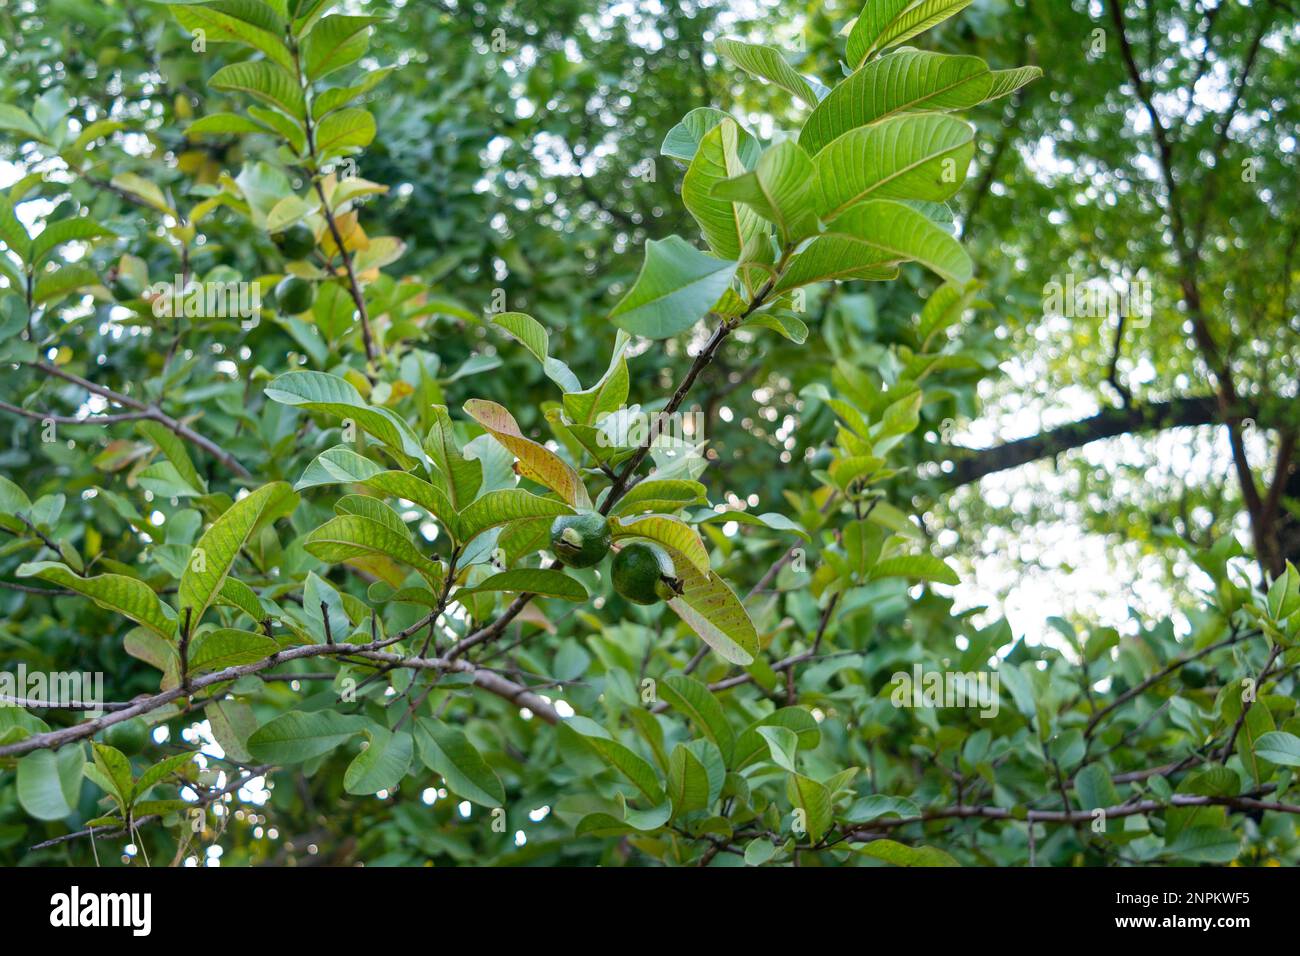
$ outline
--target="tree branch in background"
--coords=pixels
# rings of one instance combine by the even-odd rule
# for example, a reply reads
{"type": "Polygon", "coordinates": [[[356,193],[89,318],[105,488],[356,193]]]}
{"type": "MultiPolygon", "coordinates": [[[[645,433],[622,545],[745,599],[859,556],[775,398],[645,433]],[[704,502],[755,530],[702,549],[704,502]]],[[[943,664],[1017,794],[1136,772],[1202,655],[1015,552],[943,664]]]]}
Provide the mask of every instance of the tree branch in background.
{"type": "MultiPolygon", "coordinates": [[[[1128,36],[1121,0],[1107,0],[1111,17],[1118,35],[1122,58],[1138,98],[1148,115],[1157,149],[1158,167],[1166,189],[1164,208],[1170,218],[1184,301],[1192,321],[1193,336],[1202,357],[1216,381],[1218,399],[1223,420],[1228,430],[1234,465],[1249,519],[1258,562],[1264,575],[1277,574],[1281,569],[1279,550],[1269,536],[1262,520],[1262,502],[1246,452],[1241,430],[1242,418],[1235,411],[1239,400],[1229,360],[1220,349],[1210,328],[1203,306],[1199,284],[1199,252],[1202,235],[1189,232],[1178,182],[1175,176],[1171,137],[1154,103],[1152,91],[1136,62],[1128,36]]],[[[1256,42],[1239,79],[1238,93],[1224,118],[1224,137],[1252,66],[1259,46],[1256,42]]]]}
{"type": "Polygon", "coordinates": [[[947,460],[953,461],[953,471],[939,479],[947,491],[978,480],[990,474],[1016,467],[1100,440],[1126,434],[1137,434],[1177,427],[1212,424],[1221,421],[1219,405],[1214,396],[1190,396],[1157,403],[1131,405],[1126,408],[1108,409],[1088,418],[1021,439],[983,449],[945,448],[947,460]]]}
{"type": "MultiPolygon", "coordinates": [[[[57,377],[78,385],[93,393],[122,406],[135,409],[142,414],[131,417],[156,421],[183,439],[204,450],[241,478],[251,477],[250,472],[236,459],[213,441],[195,431],[187,425],[162,411],[157,405],[149,404],[99,385],[53,365],[38,361],[24,363],[46,374],[57,377]]],[[[82,420],[73,419],[67,424],[94,424],[100,421],[127,421],[128,415],[118,415],[82,420]]],[[[19,414],[31,415],[18,409],[19,414]]]]}

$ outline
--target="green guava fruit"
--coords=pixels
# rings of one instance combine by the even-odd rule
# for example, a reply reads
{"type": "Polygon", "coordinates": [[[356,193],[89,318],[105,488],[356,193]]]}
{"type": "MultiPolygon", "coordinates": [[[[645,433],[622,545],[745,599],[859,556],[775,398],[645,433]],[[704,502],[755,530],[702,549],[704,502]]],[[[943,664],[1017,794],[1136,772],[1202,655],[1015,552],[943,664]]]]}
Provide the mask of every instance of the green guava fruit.
{"type": "Polygon", "coordinates": [[[611,532],[607,519],[599,513],[590,511],[572,515],[559,515],[550,526],[550,547],[562,563],[572,568],[585,568],[594,566],[602,560],[609,551],[611,540],[611,532]]]}
{"type": "Polygon", "coordinates": [[[129,756],[136,755],[143,750],[149,739],[148,727],[142,717],[136,717],[110,726],[104,732],[104,742],[129,756]]]}
{"type": "Polygon", "coordinates": [[[144,291],[143,286],[135,276],[124,272],[119,272],[111,282],[109,288],[115,300],[119,302],[127,302],[139,299],[144,291]]]}
{"type": "Polygon", "coordinates": [[[295,260],[304,258],[310,254],[316,246],[314,233],[308,226],[302,223],[297,223],[282,231],[273,235],[272,240],[286,259],[295,260]]]}
{"type": "Polygon", "coordinates": [[[677,577],[673,560],[665,549],[655,544],[640,542],[633,542],[624,546],[614,557],[611,569],[612,584],[616,592],[632,602],[644,605],[652,605],[679,595],[681,586],[677,577]]]}
{"type": "Polygon", "coordinates": [[[311,309],[316,297],[315,284],[296,276],[286,276],[275,286],[275,299],[280,312],[287,315],[297,315],[311,309]]]}

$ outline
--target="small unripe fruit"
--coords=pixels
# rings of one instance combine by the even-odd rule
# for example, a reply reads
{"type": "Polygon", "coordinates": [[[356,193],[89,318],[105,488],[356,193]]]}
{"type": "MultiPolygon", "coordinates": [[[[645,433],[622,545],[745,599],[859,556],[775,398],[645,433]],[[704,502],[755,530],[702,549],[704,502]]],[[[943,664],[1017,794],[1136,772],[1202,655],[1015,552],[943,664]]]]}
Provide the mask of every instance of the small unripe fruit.
{"type": "Polygon", "coordinates": [[[125,721],[111,725],[106,730],[104,736],[104,742],[120,751],[127,756],[132,756],[141,752],[147,744],[149,737],[148,728],[142,717],[136,717],[125,721]]]}
{"type": "Polygon", "coordinates": [[[624,546],[614,557],[611,568],[611,577],[614,590],[629,601],[644,605],[652,605],[672,598],[679,594],[681,587],[672,558],[664,548],[654,544],[639,542],[633,542],[624,546]]]}
{"type": "Polygon", "coordinates": [[[272,240],[287,260],[295,260],[304,258],[310,254],[316,246],[315,236],[312,230],[303,223],[297,223],[282,231],[273,235],[272,240]]]}
{"type": "Polygon", "coordinates": [[[550,531],[550,548],[564,565],[575,568],[585,568],[594,566],[604,559],[610,548],[611,534],[607,518],[596,512],[586,512],[574,515],[560,515],[553,521],[550,531]]]}
{"type": "Polygon", "coordinates": [[[287,315],[297,315],[310,309],[315,301],[316,295],[315,284],[296,276],[287,276],[275,286],[275,299],[280,312],[287,315]]]}
{"type": "Polygon", "coordinates": [[[119,272],[111,282],[109,287],[114,299],[120,302],[127,302],[139,299],[144,291],[143,285],[133,276],[124,272],[119,272]]]}

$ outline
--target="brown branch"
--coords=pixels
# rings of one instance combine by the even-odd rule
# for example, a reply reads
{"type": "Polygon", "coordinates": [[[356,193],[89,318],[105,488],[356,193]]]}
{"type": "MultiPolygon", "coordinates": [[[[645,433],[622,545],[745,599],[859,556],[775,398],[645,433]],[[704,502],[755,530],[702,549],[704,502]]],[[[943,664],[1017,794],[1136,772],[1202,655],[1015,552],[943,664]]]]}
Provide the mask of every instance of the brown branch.
{"type": "Polygon", "coordinates": [[[1278,557],[1274,543],[1267,539],[1261,526],[1262,505],[1241,434],[1241,417],[1233,412],[1239,401],[1229,362],[1222,354],[1209,327],[1200,295],[1198,272],[1199,243],[1187,230],[1181,195],[1176,177],[1170,136],[1154,103],[1152,91],[1136,62],[1127,34],[1121,0],[1107,0],[1112,20],[1118,33],[1122,58],[1138,97],[1149,117],[1157,150],[1158,167],[1166,189],[1165,209],[1173,227],[1175,252],[1180,268],[1180,282],[1192,324],[1193,337],[1217,384],[1217,396],[1222,416],[1228,430],[1234,466],[1251,526],[1258,561],[1264,574],[1277,572],[1278,557]]]}
{"type": "MultiPolygon", "coordinates": [[[[109,837],[126,834],[128,830],[115,824],[106,824],[73,832],[41,842],[28,848],[30,852],[45,849],[87,836],[96,837],[104,836],[109,837]]],[[[236,777],[225,786],[217,790],[199,794],[193,806],[204,807],[241,788],[251,779],[263,775],[271,769],[273,765],[265,765],[246,769],[246,774],[236,777]]],[[[131,828],[138,827],[161,818],[160,814],[150,814],[131,820],[131,828]]],[[[187,782],[186,786],[197,792],[195,785],[187,782]]]]}
{"type": "Polygon", "coordinates": [[[92,382],[75,374],[44,362],[37,361],[24,363],[46,374],[61,378],[122,406],[134,409],[142,414],[138,417],[158,422],[181,438],[206,451],[239,477],[250,478],[251,474],[240,462],[210,439],[200,434],[182,422],[164,412],[156,405],[149,404],[92,382]]]}
{"type": "MultiPolygon", "coordinates": [[[[1231,125],[1243,104],[1243,95],[1269,24],[1268,19],[1263,19],[1252,41],[1236,84],[1230,106],[1220,118],[1215,141],[1211,149],[1211,155],[1214,160],[1210,178],[1220,169],[1220,161],[1227,143],[1231,125]]],[[[1193,240],[1198,247],[1203,240],[1211,203],[1216,194],[1211,187],[1211,182],[1206,181],[1193,228],[1193,240]]],[[[1206,55],[1206,63],[1211,59],[1206,55]]]]}
{"type": "MultiPolygon", "coordinates": [[[[304,125],[305,139],[311,167],[308,171],[321,204],[321,211],[344,266],[348,282],[348,289],[357,310],[362,330],[363,341],[367,362],[373,364],[376,358],[376,351],[364,295],[354,269],[352,253],[346,246],[334,214],[326,197],[320,180],[315,139],[315,129],[311,116],[311,110],[307,108],[304,125]]],[[[305,93],[307,84],[302,76],[297,47],[293,51],[294,62],[305,93]]]]}
{"type": "MultiPolygon", "coordinates": [[[[20,741],[0,746],[0,758],[16,756],[42,749],[53,749],[92,736],[106,727],[152,711],[206,687],[261,672],[289,661],[320,656],[340,655],[387,661],[394,657],[369,657],[417,633],[443,612],[443,608],[438,608],[392,637],[363,644],[315,644],[284,649],[259,661],[230,667],[194,678],[186,684],[132,701],[129,706],[89,721],[52,731],[32,735],[20,741]]],[[[400,658],[402,665],[420,669],[436,668],[449,671],[472,672],[478,686],[513,701],[529,701],[526,705],[544,719],[558,718],[558,714],[543,701],[530,698],[526,689],[489,672],[482,672],[467,662],[441,659],[400,658]]]]}
{"type": "Polygon", "coordinates": [[[1162,811],[1172,807],[1223,806],[1242,811],[1271,811],[1300,815],[1300,806],[1243,796],[1206,796],[1175,794],[1167,801],[1147,800],[1091,810],[1070,811],[1038,810],[1031,809],[1022,811],[991,806],[954,806],[925,812],[914,817],[875,820],[869,825],[848,830],[846,835],[848,839],[873,836],[872,831],[893,829],[911,824],[958,818],[979,818],[997,820],[1025,820],[1033,822],[1076,824],[1090,822],[1099,811],[1106,820],[1162,811]]]}
{"type": "Polygon", "coordinates": [[[1230,637],[1210,645],[1191,655],[1175,660],[1159,671],[1121,694],[1113,701],[1106,706],[1092,714],[1084,730],[1085,736],[1090,736],[1096,727],[1106,716],[1186,665],[1208,655],[1213,652],[1235,644],[1248,635],[1242,634],[1235,634],[1230,637]]]}
{"type": "MultiPolygon", "coordinates": [[[[1106,409],[1089,418],[1048,430],[1036,435],[983,449],[971,449],[952,446],[943,450],[954,465],[953,471],[939,479],[948,490],[979,480],[989,474],[1013,468],[1103,439],[1177,427],[1211,424],[1221,421],[1219,404],[1214,396],[1189,396],[1156,403],[1134,405],[1127,408],[1106,409]]],[[[1253,414],[1253,406],[1245,406],[1241,411],[1253,414]]]]}
{"type": "MultiPolygon", "coordinates": [[[[320,199],[322,211],[332,238],[339,251],[347,275],[349,292],[357,310],[361,325],[365,352],[368,362],[373,363],[377,357],[364,295],[354,269],[351,252],[346,247],[335,217],[326,199],[321,183],[318,178],[315,182],[315,189],[320,199]]],[[[312,134],[309,124],[308,135],[309,141],[312,134]]]]}
{"type": "Polygon", "coordinates": [[[1118,372],[1118,365],[1122,352],[1123,338],[1127,317],[1126,313],[1121,311],[1118,318],[1112,345],[1112,353],[1107,376],[1107,381],[1120,397],[1123,407],[1127,408],[1132,405],[1132,391],[1120,380],[1118,372]]]}
{"type": "Polygon", "coordinates": [[[48,421],[62,425],[102,425],[146,419],[150,417],[147,412],[136,412],[107,415],[100,415],[81,418],[22,408],[0,400],[0,410],[43,422],[48,421]]]}
{"type": "Polygon", "coordinates": [[[1230,758],[1234,750],[1237,737],[1251,707],[1259,695],[1262,686],[1282,650],[1282,645],[1275,643],[1265,664],[1261,670],[1255,682],[1254,695],[1248,700],[1243,701],[1241,711],[1230,732],[1219,757],[1220,764],[1226,764],[1230,758]]]}

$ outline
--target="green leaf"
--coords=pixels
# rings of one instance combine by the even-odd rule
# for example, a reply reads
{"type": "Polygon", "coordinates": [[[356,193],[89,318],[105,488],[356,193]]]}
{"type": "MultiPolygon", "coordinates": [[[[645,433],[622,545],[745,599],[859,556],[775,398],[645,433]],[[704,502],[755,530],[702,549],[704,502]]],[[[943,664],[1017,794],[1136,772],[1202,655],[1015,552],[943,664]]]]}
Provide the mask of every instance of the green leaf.
{"type": "Polygon", "coordinates": [[[871,571],[871,580],[889,577],[899,577],[915,580],[940,583],[954,586],[960,583],[959,577],[942,559],[929,555],[910,555],[887,558],[878,562],[871,571]]]}
{"type": "Polygon", "coordinates": [[[882,794],[872,794],[855,801],[849,809],[843,814],[843,818],[850,823],[860,824],[891,815],[903,819],[920,816],[921,812],[916,803],[906,798],[882,794]]]}
{"type": "Polygon", "coordinates": [[[259,625],[267,615],[256,592],[242,581],[231,578],[226,578],[225,583],[221,585],[221,590],[213,604],[224,605],[241,611],[259,625]]]}
{"type": "Polygon", "coordinates": [[[172,431],[160,423],[152,421],[141,421],[136,424],[137,432],[152,441],[175,468],[182,480],[192,488],[200,492],[207,492],[207,483],[199,474],[188,454],[183,441],[172,431]]]}
{"type": "Polygon", "coordinates": [[[327,711],[307,712],[291,711],[273,719],[253,733],[248,739],[248,752],[257,761],[279,764],[299,763],[329,753],[352,737],[368,728],[369,724],[364,718],[327,711]]]}
{"type": "Polygon", "coordinates": [[[747,866],[760,866],[769,861],[777,853],[777,848],[767,837],[760,837],[749,842],[746,846],[744,852],[744,861],[747,866]]]}
{"type": "Polygon", "coordinates": [[[253,759],[247,748],[249,738],[258,728],[257,719],[249,705],[236,699],[213,700],[205,707],[204,714],[208,721],[213,737],[230,759],[250,764],[253,759]]]}
{"type": "Polygon", "coordinates": [[[33,298],[36,305],[43,304],[57,300],[68,294],[99,283],[99,276],[94,270],[87,266],[79,264],[71,264],[62,267],[53,272],[42,272],[36,281],[33,298]]]}
{"type": "Polygon", "coordinates": [[[859,854],[881,860],[896,866],[913,867],[951,867],[960,865],[951,855],[939,849],[927,846],[912,847],[887,839],[878,839],[854,848],[859,854]]]}
{"type": "Polygon", "coordinates": [[[812,161],[800,146],[792,140],[786,140],[764,152],[754,170],[718,184],[713,191],[714,196],[743,203],[765,219],[776,225],[784,246],[817,232],[817,219],[814,207],[816,169],[812,161]]]}
{"type": "MultiPolygon", "coordinates": [[[[708,551],[703,541],[695,530],[677,518],[665,515],[648,515],[628,518],[611,518],[610,525],[612,539],[643,538],[660,544],[668,550],[675,559],[683,559],[695,568],[700,574],[708,574],[710,565],[708,551]]],[[[681,560],[675,560],[675,564],[680,564],[681,560]]]]}
{"type": "Polygon", "coordinates": [[[989,93],[983,102],[988,102],[1009,94],[1019,89],[1028,83],[1042,77],[1043,73],[1042,68],[1035,66],[1026,66],[1017,68],[992,71],[993,82],[989,93]]]}
{"type": "Polygon", "coordinates": [[[752,260],[767,251],[768,231],[754,211],[720,196],[715,190],[720,184],[744,174],[746,168],[739,157],[740,130],[737,124],[728,116],[704,135],[683,179],[681,192],[683,204],[699,225],[702,233],[711,250],[719,257],[730,260],[752,260]]]}
{"type": "Polygon", "coordinates": [[[197,136],[210,135],[221,135],[270,132],[265,126],[243,115],[227,112],[216,112],[200,118],[186,128],[185,133],[186,137],[192,139],[197,136]]]}
{"type": "Polygon", "coordinates": [[[376,125],[373,117],[367,110],[358,108],[348,108],[332,113],[322,120],[315,134],[315,144],[318,157],[330,157],[369,145],[374,139],[376,132],[376,125]]]}
{"type": "Polygon", "coordinates": [[[1082,808],[1088,810],[1099,808],[1107,808],[1118,805],[1120,800],[1109,773],[1101,764],[1093,763],[1080,769],[1076,774],[1073,783],[1082,808]]]}
{"type": "Polygon", "coordinates": [[[698,482],[682,479],[647,479],[636,484],[619,501],[612,510],[613,515],[624,516],[647,512],[663,512],[679,510],[684,507],[705,502],[705,486],[698,482]]]}
{"type": "Polygon", "coordinates": [[[196,673],[206,670],[217,671],[229,667],[261,661],[280,650],[278,642],[262,634],[234,628],[219,628],[199,634],[194,640],[189,657],[189,672],[196,673]]]}
{"type": "Polygon", "coordinates": [[[459,511],[464,509],[477,495],[482,484],[483,474],[483,464],[479,460],[466,458],[455,438],[454,428],[445,406],[435,405],[431,410],[435,420],[426,439],[425,447],[441,477],[444,489],[452,506],[459,511]]]}
{"type": "Polygon", "coordinates": [[[790,729],[780,726],[762,726],[757,729],[757,733],[765,740],[768,745],[770,755],[774,763],[781,768],[792,773],[798,773],[795,759],[798,745],[797,735],[790,729]]]}
{"type": "Polygon", "coordinates": [[[505,802],[505,790],[499,778],[483,759],[463,732],[432,718],[419,718],[415,724],[415,735],[420,757],[426,766],[443,777],[449,790],[470,802],[489,808],[502,807],[505,802]]]}
{"type": "Polygon", "coordinates": [[[808,710],[802,707],[790,706],[781,708],[751,724],[738,738],[734,750],[733,767],[738,770],[769,753],[767,740],[758,732],[763,726],[786,726],[797,734],[799,748],[809,752],[819,745],[821,738],[820,728],[816,720],[808,710]]]}
{"type": "Polygon", "coordinates": [[[28,113],[16,106],[9,104],[0,104],[0,129],[7,129],[21,134],[32,140],[43,142],[48,142],[48,138],[28,113]]]}
{"type": "Polygon", "coordinates": [[[617,335],[614,353],[607,371],[593,387],[587,390],[566,392],[561,399],[566,414],[577,424],[593,425],[607,414],[618,410],[624,406],[629,392],[630,378],[624,353],[631,337],[621,329],[617,335]]]}
{"type": "Polygon", "coordinates": [[[521,489],[502,489],[484,494],[465,509],[460,515],[460,532],[464,541],[468,542],[478,535],[494,527],[525,519],[573,514],[573,509],[555,499],[543,498],[521,489]]]}
{"type": "Polygon", "coordinates": [[[368,405],[350,382],[339,376],[310,371],[294,371],[280,375],[264,390],[267,397],[278,402],[353,420],[361,428],[385,444],[406,468],[427,460],[416,436],[401,416],[386,407],[368,405]]]}
{"type": "Polygon", "coordinates": [[[526,348],[541,365],[546,375],[562,389],[568,392],[579,392],[582,385],[566,363],[549,355],[549,335],[546,329],[532,316],[519,312],[507,312],[493,316],[493,322],[526,348]]]}
{"type": "Polygon", "coordinates": [[[604,729],[588,718],[578,716],[565,721],[563,726],[579,735],[608,765],[622,773],[654,805],[659,805],[666,799],[655,772],[651,765],[634,752],[611,737],[604,729]]]}
{"type": "Polygon", "coordinates": [[[882,0],[868,0],[861,14],[851,30],[845,56],[852,67],[859,67],[865,59],[889,47],[902,43],[959,12],[970,4],[972,0],[882,0]]]}
{"type": "Polygon", "coordinates": [[[69,242],[80,241],[86,242],[113,235],[110,231],[94,221],[84,217],[59,220],[50,224],[37,236],[31,242],[29,261],[34,265],[39,265],[45,257],[59,246],[69,242]]]}
{"type": "Polygon", "coordinates": [[[36,577],[78,592],[92,599],[98,606],[121,614],[142,625],[161,637],[170,640],[175,636],[176,622],[174,614],[143,581],[120,574],[103,574],[93,577],[81,577],[62,564],[51,562],[31,562],[20,565],[14,574],[19,577],[36,577]]]}
{"type": "Polygon", "coordinates": [[[31,241],[28,233],[16,215],[12,204],[6,196],[0,195],[0,240],[23,261],[30,261],[31,241]]]}
{"type": "Polygon", "coordinates": [[[212,75],[208,85],[214,89],[233,92],[242,92],[300,122],[305,119],[305,103],[303,93],[292,73],[270,61],[260,60],[229,64],[212,75]]]}
{"type": "Polygon", "coordinates": [[[610,313],[610,318],[620,327],[632,333],[655,339],[668,338],[688,329],[701,319],[729,288],[737,267],[737,262],[718,259],[696,249],[680,237],[670,236],[662,240],[651,240],[646,243],[644,264],[636,282],[610,313]]]}
{"type": "Polygon", "coordinates": [[[921,214],[898,202],[875,201],[862,204],[850,210],[831,224],[827,234],[817,239],[797,257],[783,280],[777,287],[778,291],[827,278],[855,275],[860,271],[880,270],[881,266],[914,259],[949,281],[967,282],[974,268],[969,256],[957,241],[921,214]]]}
{"type": "Polygon", "coordinates": [[[817,96],[810,84],[789,65],[777,50],[771,47],[753,44],[730,38],[719,38],[714,45],[718,53],[755,77],[768,81],[787,91],[807,105],[816,105],[817,96]]]}
{"type": "Polygon", "coordinates": [[[907,250],[943,256],[946,262],[964,253],[951,237],[939,230],[919,213],[892,202],[889,206],[902,209],[905,220],[891,223],[885,209],[874,215],[863,215],[859,208],[851,210],[835,222],[828,233],[815,239],[793,258],[774,290],[779,293],[817,282],[855,278],[872,281],[894,279],[898,274],[897,263],[908,258],[907,250]],[[865,236],[848,230],[868,227],[885,229],[875,242],[865,241],[865,236]],[[949,245],[957,246],[954,254],[949,245]]]}
{"type": "Polygon", "coordinates": [[[443,524],[453,538],[459,540],[460,522],[458,515],[442,489],[407,472],[388,470],[361,478],[359,482],[378,492],[407,500],[425,509],[443,524]]]}
{"type": "Polygon", "coordinates": [[[309,464],[293,489],[298,490],[327,484],[344,483],[359,483],[385,470],[381,466],[358,454],[346,445],[338,445],[323,452],[309,464]]]}
{"type": "Polygon", "coordinates": [[[666,603],[673,611],[725,660],[744,667],[751,664],[759,650],[759,641],[753,623],[743,605],[725,581],[712,571],[702,575],[691,563],[680,563],[676,570],[682,586],[682,594],[666,603]]]}
{"type": "Polygon", "coordinates": [[[323,90],[315,98],[312,104],[312,118],[317,121],[332,110],[340,108],[360,96],[372,90],[393,71],[394,67],[385,67],[380,69],[367,72],[362,80],[354,85],[323,90]]]}
{"type": "Polygon", "coordinates": [[[787,794],[794,806],[803,811],[806,824],[807,835],[813,843],[819,842],[832,825],[833,819],[831,792],[824,784],[798,773],[790,773],[787,788],[787,794]]]}
{"type": "Polygon", "coordinates": [[[284,24],[265,3],[225,3],[222,9],[196,5],[173,5],[169,8],[181,26],[191,33],[202,29],[207,43],[237,42],[261,51],[270,60],[287,70],[294,70],[293,56],[280,37],[284,29],[284,24]]]}
{"type": "Polygon", "coordinates": [[[555,491],[563,501],[576,507],[590,507],[590,499],[586,489],[576,471],[553,452],[523,435],[516,421],[507,409],[497,403],[473,398],[464,405],[465,412],[486,429],[493,437],[519,460],[518,466],[520,474],[555,491]]]}
{"type": "Polygon", "coordinates": [[[183,615],[187,608],[191,613],[191,627],[196,629],[204,614],[219,592],[239,552],[257,530],[292,512],[297,507],[298,497],[286,482],[273,482],[259,488],[235,503],[206,531],[192,551],[180,581],[177,601],[183,615]]]}
{"type": "Polygon", "coordinates": [[[730,763],[735,741],[734,733],[730,726],[720,703],[704,684],[685,674],[671,674],[664,678],[659,687],[659,692],[666,703],[692,721],[696,729],[715,744],[726,763],[730,763]]]}
{"type": "Polygon", "coordinates": [[[710,785],[707,771],[697,756],[683,744],[677,744],[670,757],[667,784],[667,794],[671,803],[674,817],[696,810],[707,809],[709,802],[710,785]]]}
{"type": "MultiPolygon", "coordinates": [[[[692,161],[706,134],[727,119],[735,120],[727,113],[711,107],[699,107],[690,111],[667,134],[661,147],[662,154],[688,163],[692,161]]],[[[739,127],[738,152],[743,165],[748,169],[757,161],[760,151],[758,143],[743,127],[739,127]]]]}
{"type": "Polygon", "coordinates": [[[313,531],[303,539],[303,548],[314,557],[329,563],[338,563],[361,557],[382,555],[414,568],[434,586],[440,586],[444,576],[442,567],[425,556],[410,539],[385,524],[357,514],[348,514],[335,517],[313,531]]]}
{"type": "Polygon", "coordinates": [[[369,42],[370,25],[380,21],[379,17],[345,16],[329,16],[319,21],[306,38],[302,45],[305,74],[309,80],[317,80],[356,61],[366,52],[369,42]]]}
{"type": "Polygon", "coordinates": [[[1234,861],[1240,851],[1241,839],[1240,835],[1225,827],[1211,826],[1192,826],[1182,830],[1174,841],[1167,846],[1166,854],[1195,862],[1224,864],[1234,861]]]}
{"type": "Polygon", "coordinates": [[[1282,574],[1275,579],[1268,589],[1266,603],[1269,615],[1274,621],[1282,622],[1300,609],[1300,574],[1292,563],[1288,561],[1282,574]]]}
{"type": "Polygon", "coordinates": [[[16,796],[21,807],[30,816],[43,821],[61,820],[73,813],[78,803],[85,762],[84,750],[77,744],[64,747],[57,751],[39,750],[26,754],[16,762],[16,796]]]}
{"type": "Polygon", "coordinates": [[[770,329],[795,344],[803,344],[807,339],[809,330],[807,324],[791,311],[784,309],[773,309],[756,312],[744,321],[744,325],[770,329]]]}
{"type": "Polygon", "coordinates": [[[371,795],[383,790],[390,790],[399,783],[409,770],[413,753],[413,741],[409,734],[400,732],[395,733],[373,723],[363,731],[370,744],[352,760],[344,774],[344,790],[355,795],[371,795]]]}
{"type": "Polygon", "coordinates": [[[846,45],[846,59],[850,66],[856,68],[879,47],[879,40],[916,0],[866,0],[861,12],[852,24],[846,45]]]}
{"type": "Polygon", "coordinates": [[[458,594],[495,592],[530,593],[545,597],[554,597],[572,601],[584,601],[589,597],[586,588],[578,581],[556,570],[533,568],[521,568],[504,571],[490,576],[471,588],[462,589],[458,594]]]}
{"type": "Polygon", "coordinates": [[[1300,737],[1281,731],[1272,731],[1261,735],[1255,743],[1254,752],[1259,756],[1275,764],[1300,768],[1300,737]]]}
{"type": "Polygon", "coordinates": [[[144,771],[134,785],[132,793],[132,802],[137,801],[146,794],[155,786],[172,776],[197,766],[194,762],[195,754],[187,752],[165,758],[144,771]]]}
{"type": "Polygon", "coordinates": [[[752,525],[791,533],[811,542],[811,536],[795,522],[786,516],[773,512],[755,514],[746,511],[728,510],[723,512],[711,511],[694,519],[699,523],[723,523],[734,521],[739,524],[752,525]]]}
{"type": "Polygon", "coordinates": [[[93,764],[83,766],[83,773],[88,776],[109,794],[115,797],[122,808],[129,807],[134,790],[134,779],[128,758],[114,747],[98,743],[92,743],[93,764]],[[94,776],[90,775],[93,768],[94,776]]]}
{"type": "Polygon", "coordinates": [[[960,110],[974,106],[990,96],[994,85],[994,75],[983,60],[970,56],[958,56],[915,50],[901,50],[870,62],[839,83],[811,113],[799,134],[799,145],[813,156],[843,133],[907,112],[960,110]]]}
{"type": "Polygon", "coordinates": [[[979,288],[978,283],[971,282],[965,285],[946,283],[933,291],[926,301],[921,313],[916,334],[924,350],[936,334],[958,323],[968,309],[972,307],[979,288]]]}
{"type": "Polygon", "coordinates": [[[897,116],[875,125],[851,130],[824,147],[812,161],[816,170],[817,214],[825,221],[832,221],[866,199],[946,200],[957,192],[965,180],[974,153],[973,128],[968,122],[943,114],[897,116]]]}

